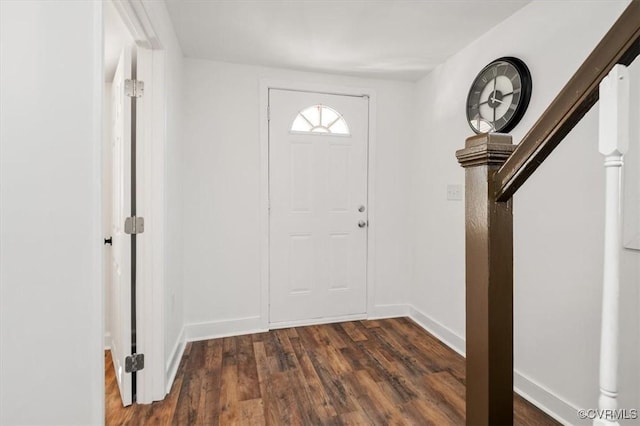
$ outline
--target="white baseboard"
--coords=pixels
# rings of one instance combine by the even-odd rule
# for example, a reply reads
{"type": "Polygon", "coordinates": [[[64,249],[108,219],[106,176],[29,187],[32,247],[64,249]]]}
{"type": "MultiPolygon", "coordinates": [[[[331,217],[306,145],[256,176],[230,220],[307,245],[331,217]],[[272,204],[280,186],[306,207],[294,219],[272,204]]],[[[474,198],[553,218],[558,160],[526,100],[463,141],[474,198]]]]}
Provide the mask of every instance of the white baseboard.
{"type": "Polygon", "coordinates": [[[514,373],[514,389],[521,396],[564,425],[591,425],[593,421],[586,419],[581,421],[577,415],[579,408],[558,396],[554,392],[530,378],[516,370],[514,373]]]}
{"type": "Polygon", "coordinates": [[[269,323],[269,329],[280,329],[285,328],[306,326],[351,321],[362,320],[367,318],[367,314],[356,314],[352,315],[347,315],[334,317],[309,319],[303,320],[269,323]]]}
{"type": "Polygon", "coordinates": [[[269,323],[269,329],[276,329],[283,328],[304,326],[322,324],[369,319],[371,320],[378,319],[400,317],[409,315],[408,306],[403,304],[392,304],[388,305],[378,305],[374,306],[371,312],[360,314],[347,315],[327,318],[321,318],[296,321],[287,321],[283,322],[269,323]]]}
{"type": "Polygon", "coordinates": [[[166,387],[165,392],[167,395],[170,391],[172,386],[185,350],[186,342],[184,337],[185,333],[185,328],[183,327],[180,332],[178,337],[171,352],[171,355],[165,367],[165,376],[166,378],[165,383],[166,387]]]}
{"type": "Polygon", "coordinates": [[[110,332],[105,332],[104,337],[104,349],[106,350],[110,350],[111,344],[111,336],[110,332]]]}
{"type": "Polygon", "coordinates": [[[413,306],[409,306],[409,317],[412,319],[428,332],[436,337],[452,349],[461,355],[465,357],[465,338],[448,328],[429,316],[425,314],[413,306]]]}
{"type": "Polygon", "coordinates": [[[241,335],[269,331],[264,328],[262,319],[259,316],[253,317],[208,322],[187,324],[185,326],[185,337],[187,342],[206,340],[224,337],[241,335]]]}
{"type": "MultiPolygon", "coordinates": [[[[561,423],[567,425],[573,425],[580,424],[577,415],[577,408],[557,395],[552,391],[515,369],[514,372],[514,388],[515,392],[552,417],[561,423]]],[[[409,317],[412,319],[428,332],[436,337],[452,349],[464,357],[466,345],[465,338],[459,335],[429,316],[412,306],[409,306],[409,317]]]]}
{"type": "Polygon", "coordinates": [[[372,312],[369,312],[368,319],[374,320],[375,319],[379,319],[400,317],[409,316],[409,309],[408,305],[402,304],[390,304],[388,305],[375,305],[372,310],[372,312]]]}

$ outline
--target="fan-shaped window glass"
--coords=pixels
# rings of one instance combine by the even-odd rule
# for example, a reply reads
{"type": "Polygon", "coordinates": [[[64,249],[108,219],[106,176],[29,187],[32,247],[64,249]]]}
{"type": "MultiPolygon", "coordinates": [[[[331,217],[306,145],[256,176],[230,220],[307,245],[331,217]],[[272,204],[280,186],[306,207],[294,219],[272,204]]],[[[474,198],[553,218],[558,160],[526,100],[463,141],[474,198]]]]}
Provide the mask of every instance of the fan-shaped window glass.
{"type": "Polygon", "coordinates": [[[291,131],[296,132],[321,133],[340,135],[349,135],[349,129],[347,124],[342,115],[332,108],[325,105],[318,104],[309,107],[299,112],[292,125],[291,131]]]}

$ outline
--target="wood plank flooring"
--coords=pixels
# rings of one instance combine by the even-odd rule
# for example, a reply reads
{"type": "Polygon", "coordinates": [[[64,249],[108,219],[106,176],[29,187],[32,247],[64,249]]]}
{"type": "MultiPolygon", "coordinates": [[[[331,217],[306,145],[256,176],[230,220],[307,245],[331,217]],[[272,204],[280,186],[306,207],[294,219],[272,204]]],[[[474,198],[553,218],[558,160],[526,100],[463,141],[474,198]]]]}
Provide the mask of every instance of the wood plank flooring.
{"type": "MultiPolygon", "coordinates": [[[[276,330],[263,333],[188,343],[171,391],[165,400],[148,405],[121,406],[110,356],[106,351],[106,425],[113,425],[351,425],[463,425],[465,416],[465,360],[408,318],[397,318],[372,321],[359,321],[276,330]]],[[[559,424],[522,398],[515,395],[515,424],[543,426],[559,424]]]]}

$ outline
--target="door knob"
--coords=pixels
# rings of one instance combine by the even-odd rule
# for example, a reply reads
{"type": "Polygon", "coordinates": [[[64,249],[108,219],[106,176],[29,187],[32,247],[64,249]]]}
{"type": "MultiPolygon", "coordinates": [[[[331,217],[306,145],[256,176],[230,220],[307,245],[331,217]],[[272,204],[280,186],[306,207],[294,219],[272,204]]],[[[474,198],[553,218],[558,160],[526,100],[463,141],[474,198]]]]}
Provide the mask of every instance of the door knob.
{"type": "Polygon", "coordinates": [[[358,209],[359,212],[364,212],[365,210],[365,206],[363,205],[361,205],[358,209]]]}
{"type": "Polygon", "coordinates": [[[360,220],[358,223],[358,227],[363,228],[367,225],[367,222],[363,220],[360,220]]]}

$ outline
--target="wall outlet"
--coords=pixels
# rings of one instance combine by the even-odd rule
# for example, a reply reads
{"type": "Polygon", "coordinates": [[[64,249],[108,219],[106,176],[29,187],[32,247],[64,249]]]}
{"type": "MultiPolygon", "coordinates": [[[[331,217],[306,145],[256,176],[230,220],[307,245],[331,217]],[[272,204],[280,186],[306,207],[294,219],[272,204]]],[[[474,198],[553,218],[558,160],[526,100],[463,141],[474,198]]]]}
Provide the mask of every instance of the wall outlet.
{"type": "Polygon", "coordinates": [[[461,201],[463,198],[463,185],[449,184],[447,186],[447,200],[456,201],[461,201]]]}

